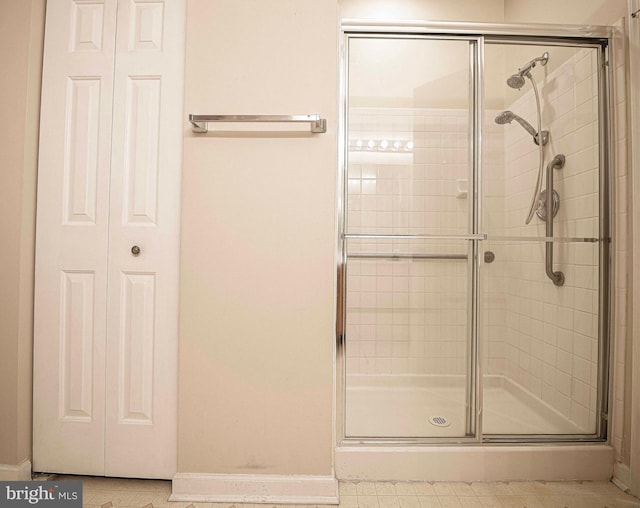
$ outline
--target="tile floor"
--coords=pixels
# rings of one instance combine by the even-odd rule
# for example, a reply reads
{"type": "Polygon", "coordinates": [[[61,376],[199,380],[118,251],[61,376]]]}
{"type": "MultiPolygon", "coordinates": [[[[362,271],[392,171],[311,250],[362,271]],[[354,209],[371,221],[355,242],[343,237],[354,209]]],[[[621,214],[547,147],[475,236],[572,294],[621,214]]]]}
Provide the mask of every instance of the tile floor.
{"type": "MultiPolygon", "coordinates": [[[[443,482],[340,482],[340,508],[617,508],[640,507],[640,500],[623,492],[610,482],[502,482],[480,483],[443,482]]],[[[51,479],[83,481],[84,506],[90,508],[117,508],[121,507],[158,508],[281,508],[274,504],[256,505],[251,504],[168,502],[171,483],[166,481],[67,476],[60,475],[51,479]]],[[[303,508],[303,505],[289,506],[284,508],[303,508]]]]}

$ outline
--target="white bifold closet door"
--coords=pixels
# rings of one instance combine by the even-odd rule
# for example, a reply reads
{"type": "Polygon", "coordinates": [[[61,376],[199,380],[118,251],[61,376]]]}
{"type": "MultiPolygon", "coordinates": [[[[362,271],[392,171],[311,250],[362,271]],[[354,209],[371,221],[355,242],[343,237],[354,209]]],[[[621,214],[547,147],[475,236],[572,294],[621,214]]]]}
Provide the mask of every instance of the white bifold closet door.
{"type": "Polygon", "coordinates": [[[182,152],[185,0],[48,0],[46,20],[38,185],[34,349],[34,471],[130,477],[171,478],[176,471],[178,292],[181,161],[182,152]]]}

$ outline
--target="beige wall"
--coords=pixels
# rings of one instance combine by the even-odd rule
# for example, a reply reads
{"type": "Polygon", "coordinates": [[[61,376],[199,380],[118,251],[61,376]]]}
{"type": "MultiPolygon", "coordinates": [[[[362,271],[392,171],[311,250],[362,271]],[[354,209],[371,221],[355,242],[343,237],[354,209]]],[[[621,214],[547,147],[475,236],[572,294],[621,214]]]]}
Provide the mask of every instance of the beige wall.
{"type": "Polygon", "coordinates": [[[187,135],[184,146],[181,270],[179,416],[179,472],[329,475],[332,470],[335,246],[337,89],[337,19],[336,0],[190,0],[188,4],[185,100],[185,113],[212,114],[297,114],[318,113],[327,118],[328,133],[310,135],[308,127],[260,126],[248,133],[248,126],[236,126],[244,132],[187,135]]]}
{"type": "Polygon", "coordinates": [[[0,151],[2,162],[0,174],[0,187],[2,194],[0,201],[1,232],[3,245],[0,254],[0,464],[16,465],[31,456],[31,354],[33,313],[32,302],[35,217],[35,202],[41,58],[44,27],[44,0],[11,0],[0,2],[0,89],[2,93],[2,106],[0,110],[0,151]]]}
{"type": "Polygon", "coordinates": [[[626,14],[627,0],[534,0],[504,0],[504,21],[508,23],[542,23],[565,24],[585,24],[612,25],[626,14]]]}
{"type": "Polygon", "coordinates": [[[506,0],[416,0],[339,0],[341,18],[348,18],[383,19],[445,21],[476,22],[504,22],[504,4],[506,0]]]}
{"type": "Polygon", "coordinates": [[[339,0],[341,18],[357,18],[415,20],[473,22],[538,23],[571,24],[613,24],[626,13],[627,0],[499,0],[463,0],[457,1],[441,0],[339,0]]]}

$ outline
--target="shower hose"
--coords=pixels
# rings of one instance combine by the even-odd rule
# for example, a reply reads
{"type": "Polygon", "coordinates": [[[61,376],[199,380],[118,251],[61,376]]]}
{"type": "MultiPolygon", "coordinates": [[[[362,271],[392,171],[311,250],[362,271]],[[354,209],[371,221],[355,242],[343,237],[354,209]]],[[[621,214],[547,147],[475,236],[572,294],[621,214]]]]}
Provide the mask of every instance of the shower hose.
{"type": "Polygon", "coordinates": [[[537,113],[537,142],[539,149],[539,166],[535,189],[531,201],[530,208],[525,223],[529,224],[535,213],[539,209],[542,204],[540,197],[540,190],[542,183],[544,160],[544,155],[543,140],[541,122],[541,109],[538,89],[536,83],[531,74],[527,71],[526,75],[530,80],[532,84],[536,101],[537,113]]]}

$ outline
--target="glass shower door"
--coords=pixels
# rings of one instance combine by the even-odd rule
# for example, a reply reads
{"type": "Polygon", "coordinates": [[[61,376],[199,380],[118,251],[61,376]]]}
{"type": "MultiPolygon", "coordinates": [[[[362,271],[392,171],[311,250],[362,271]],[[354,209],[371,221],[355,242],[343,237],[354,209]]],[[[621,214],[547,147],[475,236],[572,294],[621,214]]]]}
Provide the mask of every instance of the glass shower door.
{"type": "Polygon", "coordinates": [[[488,239],[482,246],[490,255],[482,268],[484,311],[483,330],[483,434],[487,436],[594,436],[600,432],[606,359],[607,244],[608,233],[602,210],[606,210],[606,161],[601,144],[605,141],[603,48],[593,45],[566,45],[506,44],[496,41],[485,45],[485,69],[486,79],[485,158],[483,166],[484,224],[488,239]],[[529,207],[541,167],[541,190],[554,189],[553,213],[544,204],[527,224],[529,207]],[[536,96],[538,90],[542,131],[547,133],[547,142],[537,146],[530,130],[538,131],[536,96]],[[528,74],[512,87],[520,69],[535,63],[528,74]],[[506,115],[516,121],[504,122],[506,115]]]}
{"type": "Polygon", "coordinates": [[[348,38],[347,133],[343,232],[342,236],[344,315],[343,357],[344,377],[344,435],[347,439],[462,438],[475,436],[475,356],[474,265],[478,236],[469,182],[473,182],[475,118],[477,40],[469,39],[355,36],[348,38]]]}

